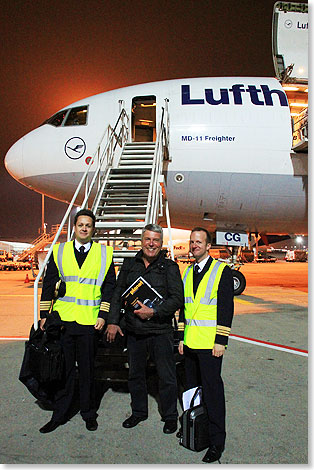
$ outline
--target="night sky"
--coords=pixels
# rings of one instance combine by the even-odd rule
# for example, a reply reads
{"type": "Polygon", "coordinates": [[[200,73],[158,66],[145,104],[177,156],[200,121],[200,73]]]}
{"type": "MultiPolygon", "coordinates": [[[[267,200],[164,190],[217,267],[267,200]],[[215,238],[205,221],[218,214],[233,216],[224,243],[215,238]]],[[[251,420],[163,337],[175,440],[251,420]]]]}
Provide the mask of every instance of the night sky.
{"type": "MultiPolygon", "coordinates": [[[[136,0],[121,1],[117,0],[1,0],[1,96],[2,120],[0,128],[0,193],[1,197],[0,240],[32,241],[38,234],[38,230],[41,225],[41,195],[26,188],[11,178],[4,168],[3,160],[7,151],[14,142],[41,123],[59,109],[85,97],[117,88],[152,81],[189,77],[212,76],[274,76],[271,45],[272,37],[272,16],[274,0],[149,0],[145,2],[136,0]]],[[[65,204],[45,198],[46,218],[48,225],[60,223],[66,208],[65,204]]]]}

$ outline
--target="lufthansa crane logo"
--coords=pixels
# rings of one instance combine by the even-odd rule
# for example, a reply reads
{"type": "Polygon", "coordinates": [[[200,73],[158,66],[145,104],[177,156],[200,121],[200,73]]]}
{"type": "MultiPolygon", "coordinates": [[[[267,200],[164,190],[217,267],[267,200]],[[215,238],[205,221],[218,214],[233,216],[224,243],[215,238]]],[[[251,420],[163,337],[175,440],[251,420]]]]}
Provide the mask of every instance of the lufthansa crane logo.
{"type": "Polygon", "coordinates": [[[285,27],[288,29],[289,29],[293,26],[293,22],[289,19],[287,19],[284,23],[285,27]]]}
{"type": "Polygon", "coordinates": [[[82,138],[78,137],[71,137],[66,143],[64,149],[67,156],[71,159],[77,159],[81,158],[84,154],[86,150],[86,144],[82,138]]]}

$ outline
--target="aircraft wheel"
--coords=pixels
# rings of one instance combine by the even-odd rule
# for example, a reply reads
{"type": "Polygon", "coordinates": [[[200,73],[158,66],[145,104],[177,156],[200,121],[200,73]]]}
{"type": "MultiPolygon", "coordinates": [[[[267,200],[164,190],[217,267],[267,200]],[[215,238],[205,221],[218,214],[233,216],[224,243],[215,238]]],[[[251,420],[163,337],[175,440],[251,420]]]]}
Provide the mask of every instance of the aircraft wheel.
{"type": "Polygon", "coordinates": [[[233,279],[234,283],[234,295],[240,295],[244,290],[246,286],[246,280],[243,274],[237,270],[232,270],[233,279]]]}

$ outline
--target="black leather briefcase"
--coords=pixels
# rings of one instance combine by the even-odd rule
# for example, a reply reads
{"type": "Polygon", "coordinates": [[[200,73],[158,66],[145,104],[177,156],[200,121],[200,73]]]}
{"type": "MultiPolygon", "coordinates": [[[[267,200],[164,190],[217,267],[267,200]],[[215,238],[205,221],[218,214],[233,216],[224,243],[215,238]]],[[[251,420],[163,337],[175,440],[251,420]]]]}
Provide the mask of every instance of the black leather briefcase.
{"type": "Polygon", "coordinates": [[[64,356],[62,347],[60,341],[60,326],[55,319],[49,318],[48,325],[45,331],[42,331],[39,327],[36,331],[33,324],[30,333],[29,340],[25,342],[25,355],[23,367],[23,376],[30,375],[35,378],[38,382],[42,384],[61,381],[63,379],[64,371],[64,356]],[[51,320],[53,320],[54,324],[51,324],[51,320]]]}
{"type": "Polygon", "coordinates": [[[25,346],[29,349],[29,367],[34,376],[39,382],[44,383],[58,381],[62,380],[64,369],[64,360],[63,351],[60,342],[57,340],[49,340],[45,331],[40,341],[30,339],[25,346]]]}
{"type": "Polygon", "coordinates": [[[194,401],[199,392],[200,387],[198,387],[191,401],[189,409],[185,410],[181,418],[182,420],[182,435],[180,439],[180,444],[186,448],[198,452],[210,446],[209,438],[209,421],[206,406],[202,402],[198,405],[194,406],[194,401]]]}

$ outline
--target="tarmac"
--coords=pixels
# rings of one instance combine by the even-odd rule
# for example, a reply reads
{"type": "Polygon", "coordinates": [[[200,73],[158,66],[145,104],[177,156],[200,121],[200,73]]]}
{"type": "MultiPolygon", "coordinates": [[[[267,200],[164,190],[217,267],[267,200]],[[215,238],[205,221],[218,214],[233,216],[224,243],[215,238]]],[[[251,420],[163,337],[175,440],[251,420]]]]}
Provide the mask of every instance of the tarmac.
{"type": "MultiPolygon", "coordinates": [[[[235,298],[235,313],[229,345],[225,354],[223,366],[227,412],[227,436],[226,447],[221,459],[221,464],[284,464],[303,465],[308,463],[308,369],[307,344],[308,332],[307,263],[287,263],[279,261],[270,265],[247,264],[241,268],[247,279],[247,288],[241,296],[235,298]]],[[[180,446],[175,434],[165,435],[162,431],[163,424],[158,411],[158,400],[155,377],[149,376],[149,418],[132,429],[124,429],[121,425],[124,419],[130,415],[130,398],[125,382],[97,382],[99,403],[98,418],[99,427],[96,432],[88,432],[78,412],[69,421],[50,434],[43,435],[37,430],[51,418],[51,411],[43,408],[18,379],[24,351],[24,338],[28,337],[30,327],[33,322],[33,284],[31,272],[27,272],[31,282],[25,282],[26,272],[0,272],[0,333],[1,375],[0,392],[2,400],[1,412],[0,464],[123,464],[156,464],[160,465],[185,464],[201,464],[205,451],[193,452],[180,446]]],[[[178,399],[178,408],[181,415],[181,407],[178,399]]]]}

